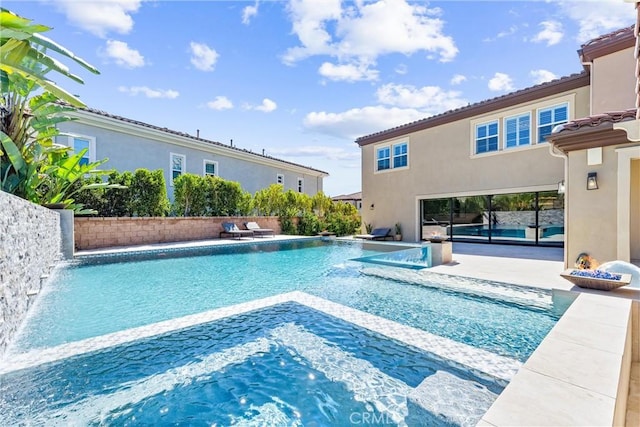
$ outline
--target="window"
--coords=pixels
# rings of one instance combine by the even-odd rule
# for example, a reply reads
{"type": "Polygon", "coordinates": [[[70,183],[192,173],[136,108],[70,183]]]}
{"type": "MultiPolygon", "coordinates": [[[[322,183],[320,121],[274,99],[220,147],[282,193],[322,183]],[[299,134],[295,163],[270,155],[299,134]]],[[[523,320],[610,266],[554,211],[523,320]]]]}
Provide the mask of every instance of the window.
{"type": "Polygon", "coordinates": [[[382,171],[391,169],[407,167],[408,165],[408,142],[402,142],[388,146],[381,146],[376,149],[376,171],[382,171]]]}
{"type": "Polygon", "coordinates": [[[282,174],[277,174],[276,181],[277,185],[278,184],[284,185],[284,175],[282,174]]]}
{"type": "Polygon", "coordinates": [[[95,137],[79,136],[69,136],[67,145],[72,148],[74,153],[80,153],[83,149],[87,149],[80,161],[80,165],[86,165],[90,163],[95,161],[95,137]]]}
{"type": "Polygon", "coordinates": [[[390,169],[391,165],[390,164],[390,148],[388,147],[377,148],[377,169],[378,171],[390,169]]]}
{"type": "Polygon", "coordinates": [[[297,181],[297,190],[300,194],[301,193],[304,191],[303,185],[304,181],[303,178],[298,178],[297,181]]]}
{"type": "Polygon", "coordinates": [[[205,159],[203,162],[203,175],[206,176],[217,176],[218,174],[218,162],[210,160],[205,159]]]}
{"type": "Polygon", "coordinates": [[[185,172],[186,160],[186,156],[180,154],[170,153],[170,159],[171,179],[170,184],[173,185],[173,180],[185,172]]]}
{"type": "Polygon", "coordinates": [[[550,135],[555,126],[568,122],[568,104],[564,103],[553,107],[538,110],[538,143],[546,142],[545,136],[550,135]]]}
{"type": "Polygon", "coordinates": [[[407,143],[400,143],[402,144],[397,144],[393,146],[393,168],[406,167],[408,164],[408,147],[407,143]]]}
{"type": "Polygon", "coordinates": [[[509,148],[526,145],[529,145],[531,140],[530,135],[530,126],[531,116],[529,112],[518,116],[505,118],[504,123],[505,142],[504,143],[505,148],[509,148]]]}
{"type": "Polygon", "coordinates": [[[476,149],[476,154],[479,154],[498,150],[498,121],[476,125],[476,137],[475,141],[476,149]]]}

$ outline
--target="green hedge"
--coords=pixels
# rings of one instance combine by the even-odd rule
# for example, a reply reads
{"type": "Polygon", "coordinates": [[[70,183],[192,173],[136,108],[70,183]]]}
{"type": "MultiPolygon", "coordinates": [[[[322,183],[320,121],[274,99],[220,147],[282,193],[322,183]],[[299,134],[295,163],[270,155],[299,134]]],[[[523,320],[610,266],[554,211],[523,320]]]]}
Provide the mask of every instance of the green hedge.
{"type": "MultiPolygon", "coordinates": [[[[111,173],[108,178],[108,184],[117,184],[127,188],[99,188],[79,191],[74,199],[89,209],[95,209],[99,216],[109,217],[126,216],[164,216],[169,214],[176,216],[249,216],[253,215],[278,216],[283,234],[300,235],[316,235],[322,231],[330,231],[340,236],[353,234],[360,228],[361,220],[359,213],[353,205],[340,202],[336,203],[321,192],[312,197],[292,190],[284,191],[282,184],[274,184],[257,192],[253,196],[242,189],[239,183],[212,176],[203,177],[192,174],[183,174],[174,179],[174,202],[170,205],[167,197],[164,174],[161,169],[153,171],[139,169],[134,172],[111,173]]],[[[86,184],[100,181],[99,177],[85,179],[75,184],[79,188],[86,184]]]]}

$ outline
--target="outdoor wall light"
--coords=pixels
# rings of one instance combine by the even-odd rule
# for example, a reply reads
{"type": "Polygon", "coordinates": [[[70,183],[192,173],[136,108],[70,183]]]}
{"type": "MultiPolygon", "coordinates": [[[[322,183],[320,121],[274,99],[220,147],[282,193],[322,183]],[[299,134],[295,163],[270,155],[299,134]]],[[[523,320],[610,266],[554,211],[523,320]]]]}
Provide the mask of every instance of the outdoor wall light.
{"type": "Polygon", "coordinates": [[[370,210],[374,210],[374,204],[373,202],[370,206],[370,210]]]}
{"type": "Polygon", "coordinates": [[[589,172],[587,178],[587,190],[593,190],[598,189],[597,177],[597,173],[595,172],[589,172]]]}
{"type": "Polygon", "coordinates": [[[558,188],[557,190],[558,194],[564,194],[565,192],[565,181],[563,180],[559,182],[558,183],[558,188]]]}

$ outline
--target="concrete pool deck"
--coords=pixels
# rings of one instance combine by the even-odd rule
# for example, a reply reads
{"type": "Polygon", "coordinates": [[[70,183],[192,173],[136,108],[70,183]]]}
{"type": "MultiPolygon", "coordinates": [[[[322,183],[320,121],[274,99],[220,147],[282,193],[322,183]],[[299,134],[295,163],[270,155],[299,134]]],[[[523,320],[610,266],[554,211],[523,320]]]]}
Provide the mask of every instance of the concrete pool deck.
{"type": "MultiPolygon", "coordinates": [[[[639,370],[640,288],[623,287],[611,292],[579,289],[559,275],[564,269],[563,248],[535,247],[493,244],[489,245],[455,242],[453,246],[453,262],[431,268],[430,272],[481,279],[551,290],[559,295],[575,297],[574,302],[545,339],[529,358],[478,424],[485,426],[544,425],[550,426],[565,425],[640,425],[640,375],[639,370]]],[[[110,253],[120,253],[252,242],[252,240],[215,239],[206,241],[168,244],[78,252],[77,256],[110,253]]],[[[253,239],[254,242],[291,240],[305,238],[293,236],[276,236],[272,238],[253,239]]],[[[388,242],[387,245],[403,244],[388,242]]]]}

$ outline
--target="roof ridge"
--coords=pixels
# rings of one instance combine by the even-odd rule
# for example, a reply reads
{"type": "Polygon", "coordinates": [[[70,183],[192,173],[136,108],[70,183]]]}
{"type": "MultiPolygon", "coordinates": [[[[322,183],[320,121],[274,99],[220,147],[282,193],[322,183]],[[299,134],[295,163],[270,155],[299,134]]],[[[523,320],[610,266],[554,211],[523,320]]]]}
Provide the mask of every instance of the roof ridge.
{"type": "Polygon", "coordinates": [[[616,38],[622,36],[626,36],[630,32],[634,32],[635,24],[633,25],[615,30],[606,34],[601,35],[588,41],[581,45],[582,48],[596,44],[604,41],[610,39],[616,38]]]}
{"type": "Polygon", "coordinates": [[[473,103],[466,106],[450,110],[414,121],[356,138],[356,142],[358,142],[375,136],[385,134],[397,130],[436,120],[456,113],[460,113],[473,110],[481,106],[493,103],[510,98],[514,98],[520,95],[537,90],[556,85],[569,81],[583,78],[589,74],[585,71],[578,73],[574,73],[570,75],[561,77],[553,80],[524,88],[502,95],[473,103]]]}
{"type": "Polygon", "coordinates": [[[311,170],[328,175],[329,173],[315,168],[288,161],[264,154],[256,153],[250,150],[245,149],[221,143],[221,142],[210,140],[184,132],[173,130],[166,127],[162,127],[137,120],[128,118],[87,106],[78,108],[78,110],[84,111],[121,121],[171,134],[222,147],[272,160],[278,161],[283,163],[311,170]]]}

